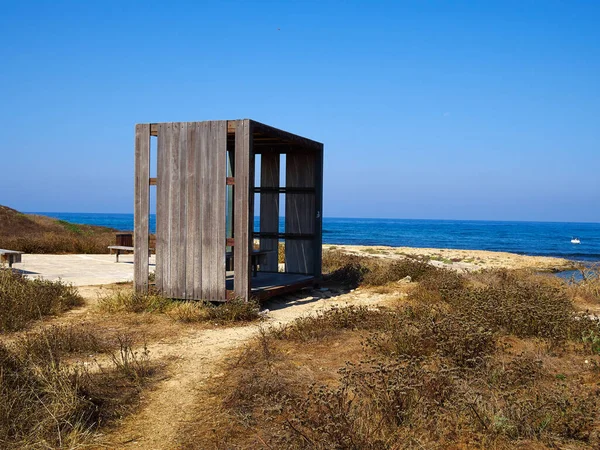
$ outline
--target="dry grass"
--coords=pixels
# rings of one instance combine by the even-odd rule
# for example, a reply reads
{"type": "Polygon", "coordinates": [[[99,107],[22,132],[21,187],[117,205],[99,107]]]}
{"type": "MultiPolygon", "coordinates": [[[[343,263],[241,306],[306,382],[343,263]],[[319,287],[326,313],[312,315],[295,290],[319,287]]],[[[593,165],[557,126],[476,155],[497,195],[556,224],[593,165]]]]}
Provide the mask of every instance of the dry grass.
{"type": "Polygon", "coordinates": [[[88,253],[95,254],[108,253],[108,245],[114,245],[116,230],[104,227],[85,225],[78,225],[44,216],[26,215],[7,207],[0,205],[0,248],[22,251],[28,253],[88,253]]]}
{"type": "Polygon", "coordinates": [[[25,327],[32,321],[50,315],[55,315],[82,304],[83,300],[78,294],[74,287],[59,281],[30,280],[9,270],[0,270],[0,332],[13,331],[19,330],[25,327]]]}
{"type": "Polygon", "coordinates": [[[0,343],[0,447],[5,448],[73,448],[81,446],[93,439],[95,430],[100,426],[121,417],[134,408],[139,399],[142,387],[158,367],[149,363],[147,349],[140,352],[132,350],[130,337],[120,335],[115,339],[119,344],[118,349],[112,352],[91,331],[65,327],[55,327],[16,340],[9,346],[0,343]],[[69,363],[65,358],[81,352],[109,352],[111,362],[105,367],[69,363]]]}
{"type": "MultiPolygon", "coordinates": [[[[600,390],[596,382],[600,373],[600,326],[597,319],[574,311],[571,290],[561,281],[524,272],[491,271],[469,277],[410,265],[385,269],[354,259],[348,264],[334,266],[332,272],[342,269],[354,277],[356,265],[381,274],[373,279],[393,280],[405,274],[421,279],[420,286],[410,290],[409,298],[391,309],[343,308],[297,320],[290,325],[264,331],[225,371],[225,375],[212,385],[211,396],[221,398],[221,404],[204,413],[214,415],[218,432],[212,435],[212,448],[305,448],[328,449],[441,448],[552,448],[561,447],[596,448],[600,445],[600,390]]],[[[198,431],[189,430],[190,435],[198,440],[198,431]]],[[[184,443],[191,448],[198,448],[191,440],[184,443]]]]}
{"type": "Polygon", "coordinates": [[[600,305],[600,266],[596,266],[583,269],[580,270],[581,278],[579,281],[573,279],[569,282],[571,294],[576,300],[584,304],[600,305]]]}
{"type": "Polygon", "coordinates": [[[383,286],[389,283],[397,282],[409,276],[412,281],[430,280],[436,280],[442,276],[449,284],[462,282],[462,278],[456,273],[436,268],[426,262],[416,258],[407,258],[399,260],[392,260],[381,258],[360,256],[346,253],[342,250],[326,250],[323,254],[323,272],[329,280],[340,282],[350,288],[354,288],[360,285],[369,286],[383,286]]]}
{"type": "Polygon", "coordinates": [[[179,301],[170,299],[152,292],[145,294],[136,293],[130,290],[115,290],[99,298],[98,304],[100,311],[113,314],[118,313],[163,313],[174,320],[185,323],[208,322],[222,324],[253,321],[259,319],[260,305],[254,301],[247,302],[241,299],[234,299],[217,305],[207,302],[179,301]]]}

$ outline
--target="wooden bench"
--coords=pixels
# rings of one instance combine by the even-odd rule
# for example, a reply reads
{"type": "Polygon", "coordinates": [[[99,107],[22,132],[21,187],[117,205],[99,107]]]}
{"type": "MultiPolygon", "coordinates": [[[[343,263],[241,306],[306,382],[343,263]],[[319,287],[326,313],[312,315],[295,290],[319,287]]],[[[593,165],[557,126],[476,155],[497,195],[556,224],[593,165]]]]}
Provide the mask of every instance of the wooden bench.
{"type": "MultiPolygon", "coordinates": [[[[132,233],[116,233],[116,237],[117,245],[109,246],[108,247],[110,254],[112,254],[114,249],[116,256],[116,262],[119,263],[119,255],[124,252],[134,252],[134,247],[129,245],[122,245],[127,242],[132,242],[133,237],[132,233]]],[[[152,255],[152,252],[155,251],[156,243],[156,237],[152,234],[149,238],[149,255],[152,255]]]]}
{"type": "MultiPolygon", "coordinates": [[[[272,253],[276,251],[270,250],[254,250],[251,255],[251,264],[252,268],[253,276],[257,276],[258,270],[258,266],[263,263],[264,260],[267,255],[272,253]]],[[[233,259],[233,252],[226,252],[226,259],[233,259]]]]}
{"type": "Polygon", "coordinates": [[[21,261],[21,256],[24,252],[9,250],[4,249],[0,249],[0,253],[1,261],[4,262],[8,262],[9,268],[12,268],[13,263],[20,263],[21,261]]]}
{"type": "MultiPolygon", "coordinates": [[[[265,257],[269,254],[275,252],[271,250],[254,250],[251,255],[251,261],[253,276],[257,276],[258,266],[263,263],[265,257]]],[[[133,252],[135,247],[127,246],[122,246],[116,245],[114,246],[108,246],[112,255],[113,249],[116,254],[116,262],[118,262],[119,255],[123,252],[133,252]]],[[[233,259],[233,252],[226,252],[226,259],[233,259]]]]}
{"type": "Polygon", "coordinates": [[[112,255],[113,249],[116,253],[116,262],[119,262],[119,255],[123,252],[128,251],[132,252],[134,251],[134,247],[126,246],[114,245],[116,246],[108,246],[109,250],[112,255]]]}

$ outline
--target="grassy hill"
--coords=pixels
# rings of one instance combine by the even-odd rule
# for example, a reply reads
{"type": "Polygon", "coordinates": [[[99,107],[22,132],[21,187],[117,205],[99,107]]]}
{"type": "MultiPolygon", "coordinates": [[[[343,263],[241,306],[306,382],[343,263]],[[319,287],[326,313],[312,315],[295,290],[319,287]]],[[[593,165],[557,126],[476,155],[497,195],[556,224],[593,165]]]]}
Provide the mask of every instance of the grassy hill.
{"type": "Polygon", "coordinates": [[[0,205],[0,248],[23,251],[29,253],[108,253],[107,245],[114,245],[116,230],[105,227],[86,225],[78,225],[44,216],[24,214],[11,208],[0,205]]]}

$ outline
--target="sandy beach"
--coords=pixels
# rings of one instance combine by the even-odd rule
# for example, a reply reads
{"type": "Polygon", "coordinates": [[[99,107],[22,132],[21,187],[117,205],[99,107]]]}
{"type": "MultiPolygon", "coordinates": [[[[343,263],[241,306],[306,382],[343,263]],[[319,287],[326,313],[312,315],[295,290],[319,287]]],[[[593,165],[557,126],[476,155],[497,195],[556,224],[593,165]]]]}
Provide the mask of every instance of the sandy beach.
{"type": "Polygon", "coordinates": [[[323,245],[324,250],[338,249],[353,254],[386,258],[422,257],[435,266],[455,269],[462,271],[468,271],[503,268],[510,269],[529,269],[546,272],[555,272],[569,270],[574,270],[579,266],[576,262],[561,258],[536,256],[520,255],[514,253],[478,250],[443,249],[427,248],[397,247],[377,246],[338,245],[323,245]]]}

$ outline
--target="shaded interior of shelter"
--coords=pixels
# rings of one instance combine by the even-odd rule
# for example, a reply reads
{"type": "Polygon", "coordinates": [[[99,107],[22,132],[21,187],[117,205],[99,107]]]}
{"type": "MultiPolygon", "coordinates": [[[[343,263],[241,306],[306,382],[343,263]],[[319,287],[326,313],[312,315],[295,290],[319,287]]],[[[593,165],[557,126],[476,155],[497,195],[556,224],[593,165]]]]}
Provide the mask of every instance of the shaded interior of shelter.
{"type": "MultiPolygon", "coordinates": [[[[261,299],[291,292],[314,284],[320,279],[321,271],[320,255],[321,251],[320,200],[316,199],[320,192],[322,173],[317,170],[322,161],[322,145],[297,135],[262,124],[254,122],[252,136],[253,170],[251,187],[253,198],[250,204],[250,218],[258,217],[258,225],[252,232],[253,247],[260,261],[255,271],[253,263],[250,279],[252,297],[261,299]],[[278,247],[281,242],[285,247],[285,262],[280,265],[278,261],[278,247]],[[282,228],[280,224],[280,217],[284,218],[282,228]],[[320,217],[315,216],[318,207],[320,217]]],[[[228,155],[234,155],[235,134],[233,129],[228,129],[228,155]]],[[[234,292],[235,272],[227,271],[227,290],[229,295],[234,292]]],[[[227,228],[228,238],[232,229],[231,204],[228,200],[227,228]]],[[[228,187],[229,192],[236,187],[228,187]]],[[[236,250],[228,247],[227,251],[236,250]]]]}
{"type": "MultiPolygon", "coordinates": [[[[253,298],[260,300],[296,291],[306,287],[311,287],[315,285],[317,279],[313,276],[298,274],[261,272],[260,271],[251,279],[251,294],[253,298]]],[[[227,290],[230,295],[234,292],[234,273],[228,271],[227,274],[226,284],[227,290]]]]}
{"type": "MultiPolygon", "coordinates": [[[[218,233],[220,245],[205,243],[203,236],[199,252],[206,252],[202,258],[213,254],[214,265],[223,269],[210,270],[209,278],[222,278],[222,294],[200,295],[180,287],[186,285],[184,270],[167,261],[168,266],[157,278],[157,285],[166,295],[177,298],[218,301],[240,296],[241,288],[248,282],[245,298],[262,299],[314,285],[321,277],[322,180],[323,144],[250,120],[245,120],[156,124],[148,124],[151,136],[158,136],[158,142],[152,151],[158,153],[157,178],[150,178],[150,186],[157,185],[168,183],[171,194],[161,196],[160,190],[156,192],[157,211],[157,271],[161,273],[159,265],[161,248],[167,260],[182,250],[178,240],[161,238],[160,215],[168,214],[179,221],[169,225],[172,230],[191,222],[202,222],[201,215],[220,229],[222,223],[224,230],[218,233]],[[206,127],[208,123],[211,128],[203,145],[210,147],[211,140],[216,140],[218,145],[201,151],[206,153],[226,151],[226,159],[216,171],[220,174],[211,178],[210,184],[223,184],[225,191],[217,203],[224,202],[224,223],[220,218],[216,221],[205,212],[194,215],[189,203],[179,219],[179,210],[165,205],[165,199],[171,199],[173,190],[207,190],[205,181],[186,182],[191,172],[185,165],[171,167],[171,173],[161,171],[161,152],[173,152],[173,142],[179,147],[180,156],[187,152],[189,160],[193,144],[178,144],[178,134],[160,140],[161,129],[165,135],[180,126],[180,138],[193,127],[206,127]],[[285,247],[285,263],[278,262],[278,247],[281,242],[285,247]],[[226,177],[221,178],[222,164],[226,165],[226,177]],[[245,142],[247,152],[239,151],[245,142]],[[178,286],[168,285],[176,278],[178,286]],[[255,229],[254,216],[260,218],[255,229]],[[215,137],[213,128],[219,130],[219,135],[215,137]],[[219,137],[226,130],[226,140],[219,137]],[[174,185],[172,171],[177,171],[174,185]],[[284,218],[280,227],[280,216],[284,218]]],[[[193,204],[201,212],[206,204],[196,200],[193,204]]],[[[162,154],[162,166],[172,156],[162,154]]],[[[194,174],[199,181],[206,175],[194,174]]],[[[136,137],[136,161],[139,152],[136,137]]],[[[207,193],[192,198],[206,198],[207,193]]],[[[136,189],[136,204],[140,196],[136,189]]],[[[139,189],[143,198],[147,194],[139,189]]]]}

